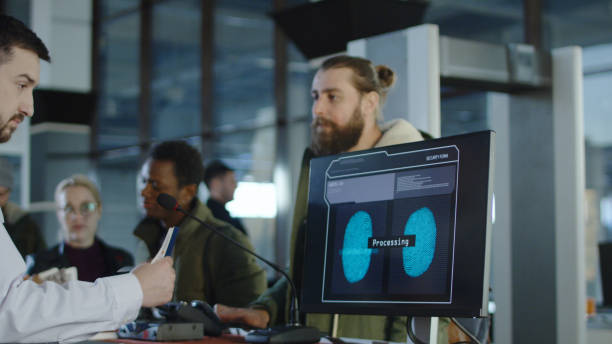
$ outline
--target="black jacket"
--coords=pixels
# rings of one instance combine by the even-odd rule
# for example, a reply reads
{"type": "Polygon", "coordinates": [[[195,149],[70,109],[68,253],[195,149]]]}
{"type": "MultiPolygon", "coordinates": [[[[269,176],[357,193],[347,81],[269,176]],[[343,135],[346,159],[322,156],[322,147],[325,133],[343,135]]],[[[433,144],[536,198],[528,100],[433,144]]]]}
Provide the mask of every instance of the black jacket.
{"type": "Polygon", "coordinates": [[[23,210],[16,204],[10,201],[1,209],[5,220],[4,225],[13,242],[21,254],[25,258],[28,254],[32,254],[44,251],[46,248],[46,244],[43,236],[37,224],[28,213],[23,210]]]}
{"type": "MultiPolygon", "coordinates": [[[[63,242],[45,251],[35,254],[31,254],[26,257],[27,269],[27,273],[30,275],[36,274],[54,267],[61,268],[69,267],[72,265],[64,253],[64,242],[63,242]]],[[[103,277],[115,275],[117,270],[123,267],[135,265],[131,254],[124,250],[110,246],[97,237],[94,239],[101,244],[104,260],[107,268],[105,274],[98,277],[103,277]]]]}
{"type": "Polygon", "coordinates": [[[211,198],[209,198],[206,204],[211,211],[214,217],[218,219],[229,223],[237,229],[241,231],[246,235],[248,235],[245,228],[240,219],[232,217],[228,211],[226,210],[225,205],[211,198]]]}

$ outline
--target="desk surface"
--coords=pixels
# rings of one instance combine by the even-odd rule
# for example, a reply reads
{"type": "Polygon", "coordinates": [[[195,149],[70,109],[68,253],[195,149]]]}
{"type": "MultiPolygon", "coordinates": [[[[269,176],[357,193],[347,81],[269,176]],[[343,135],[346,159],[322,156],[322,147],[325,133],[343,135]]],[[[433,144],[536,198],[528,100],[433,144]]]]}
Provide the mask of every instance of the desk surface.
{"type": "Polygon", "coordinates": [[[105,340],[104,342],[118,343],[131,344],[143,344],[147,343],[164,344],[216,344],[239,343],[245,343],[244,337],[236,335],[225,334],[219,337],[205,337],[199,340],[183,341],[170,341],[166,342],[156,341],[152,341],[129,339],[117,339],[105,340]]]}

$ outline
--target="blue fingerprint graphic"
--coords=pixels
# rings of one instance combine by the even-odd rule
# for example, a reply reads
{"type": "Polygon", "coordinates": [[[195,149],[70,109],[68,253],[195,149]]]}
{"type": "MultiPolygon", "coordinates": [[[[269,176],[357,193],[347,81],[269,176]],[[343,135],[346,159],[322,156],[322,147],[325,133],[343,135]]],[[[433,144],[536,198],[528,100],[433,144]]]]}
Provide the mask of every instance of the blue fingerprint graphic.
{"type": "Polygon", "coordinates": [[[412,277],[417,277],[423,274],[429,267],[433,259],[435,250],[435,245],[437,230],[433,213],[427,207],[423,207],[412,214],[409,218],[405,226],[404,235],[414,234],[416,236],[415,247],[403,247],[403,267],[406,274],[412,277]]]}
{"type": "Polygon", "coordinates": [[[341,255],[342,265],[345,277],[349,283],[355,283],[364,278],[369,268],[371,259],[372,249],[368,248],[368,240],[372,235],[372,221],[369,214],[364,211],[359,211],[352,215],[346,227],[341,255]]]}

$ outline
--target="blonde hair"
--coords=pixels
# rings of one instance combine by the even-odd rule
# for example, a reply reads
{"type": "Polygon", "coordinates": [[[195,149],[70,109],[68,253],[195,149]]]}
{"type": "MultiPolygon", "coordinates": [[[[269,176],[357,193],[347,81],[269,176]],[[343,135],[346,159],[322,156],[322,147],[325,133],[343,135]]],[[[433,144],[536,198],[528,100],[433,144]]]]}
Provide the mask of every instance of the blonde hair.
{"type": "Polygon", "coordinates": [[[100,193],[98,188],[94,182],[86,176],[81,174],[76,174],[71,176],[60,181],[55,190],[55,198],[56,203],[60,194],[69,187],[76,186],[80,186],[84,187],[90,191],[98,205],[102,204],[100,193]]]}
{"type": "Polygon", "coordinates": [[[362,94],[374,91],[379,94],[379,105],[376,110],[376,117],[378,121],[383,121],[381,109],[384,104],[388,92],[395,82],[396,78],[395,73],[388,66],[382,65],[374,66],[371,61],[363,58],[344,55],[340,55],[329,58],[322,63],[320,70],[324,71],[329,69],[338,68],[348,68],[353,71],[352,84],[362,94]]]}

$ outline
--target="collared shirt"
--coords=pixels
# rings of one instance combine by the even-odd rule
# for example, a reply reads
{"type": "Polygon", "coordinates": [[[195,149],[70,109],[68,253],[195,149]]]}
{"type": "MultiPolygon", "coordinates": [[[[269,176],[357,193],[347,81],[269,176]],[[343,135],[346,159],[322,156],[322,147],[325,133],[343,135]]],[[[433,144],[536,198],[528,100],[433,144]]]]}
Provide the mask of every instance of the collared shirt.
{"type": "Polygon", "coordinates": [[[40,285],[28,280],[23,280],[26,269],[25,262],[12,242],[4,226],[4,217],[0,211],[0,249],[2,253],[0,281],[0,343],[13,342],[61,342],[85,340],[97,332],[117,329],[121,325],[136,318],[143,299],[142,289],[136,277],[132,273],[98,279],[94,283],[78,281],[74,281],[61,285],[54,282],[46,282],[40,285]]]}

